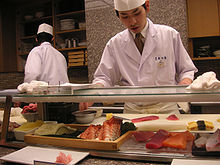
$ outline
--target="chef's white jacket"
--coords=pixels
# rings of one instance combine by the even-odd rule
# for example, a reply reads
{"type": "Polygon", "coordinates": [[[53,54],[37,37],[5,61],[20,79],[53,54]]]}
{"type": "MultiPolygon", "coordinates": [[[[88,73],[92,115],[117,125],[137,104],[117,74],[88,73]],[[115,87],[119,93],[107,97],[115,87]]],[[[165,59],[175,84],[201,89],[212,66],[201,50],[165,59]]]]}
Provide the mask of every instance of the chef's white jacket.
{"type": "Polygon", "coordinates": [[[133,36],[127,29],[117,34],[109,40],[105,48],[99,65],[94,75],[93,83],[101,83],[106,87],[113,86],[120,81],[123,85],[130,86],[136,86],[159,85],[175,85],[184,78],[194,79],[194,74],[197,70],[188,54],[183,45],[181,40],[180,35],[176,30],[170,27],[164,25],[160,25],[154,24],[148,19],[149,26],[146,33],[146,37],[144,47],[142,54],[140,54],[134,42],[133,36]]]}
{"type": "Polygon", "coordinates": [[[69,81],[67,73],[67,65],[65,57],[48,42],[43,42],[41,45],[36,47],[32,49],[28,56],[25,67],[25,75],[24,82],[28,82],[29,83],[33,80],[43,81],[47,82],[51,85],[56,85],[66,83],[70,82],[69,81]]]}
{"type": "MultiPolygon", "coordinates": [[[[95,84],[100,83],[107,87],[113,86],[119,82],[123,85],[127,86],[168,85],[175,85],[183,79],[186,78],[194,79],[194,74],[197,70],[182,43],[179,33],[173,28],[163,25],[154,24],[148,19],[147,19],[149,26],[146,32],[146,37],[144,47],[142,54],[140,54],[134,42],[133,36],[127,29],[117,34],[109,40],[105,48],[99,65],[94,75],[93,83],[95,84]]],[[[124,113],[179,113],[178,108],[176,103],[129,103],[131,102],[125,104],[124,113]]]]}

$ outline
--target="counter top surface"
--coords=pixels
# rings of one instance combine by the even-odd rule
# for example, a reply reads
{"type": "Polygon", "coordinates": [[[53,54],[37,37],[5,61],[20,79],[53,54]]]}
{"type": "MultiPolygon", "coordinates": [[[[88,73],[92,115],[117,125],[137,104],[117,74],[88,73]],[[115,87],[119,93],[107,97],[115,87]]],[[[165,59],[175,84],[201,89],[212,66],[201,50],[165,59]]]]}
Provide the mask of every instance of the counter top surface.
{"type": "MultiPolygon", "coordinates": [[[[133,158],[131,158],[135,160],[127,160],[123,158],[121,159],[115,157],[111,157],[105,158],[103,156],[99,156],[99,154],[94,154],[90,155],[78,163],[77,164],[87,165],[94,164],[100,164],[104,165],[109,164],[122,164],[131,165],[148,164],[148,163],[152,165],[157,164],[161,165],[166,164],[171,164],[165,161],[163,164],[163,161],[155,163],[156,162],[149,162],[149,159],[145,160],[146,159],[140,159],[138,160],[133,158]]],[[[207,119],[211,120],[211,119],[215,120],[220,116],[215,114],[216,115],[210,114],[195,114],[191,115],[187,114],[188,115],[184,114],[185,115],[179,115],[178,117],[182,120],[184,119],[184,122],[186,122],[185,120],[193,120],[198,119],[198,116],[201,119],[207,119]]],[[[0,146],[0,156],[3,156],[18,150],[18,149],[9,148],[0,146]]],[[[101,117],[94,120],[93,124],[99,124],[103,122],[104,119],[105,121],[105,117],[101,117]]],[[[133,119],[133,115],[129,114],[118,114],[117,116],[125,117],[129,119],[133,119]]],[[[160,116],[161,120],[165,120],[165,118],[167,114],[160,114],[160,116]]],[[[2,161],[0,161],[0,164],[9,164],[2,161]]],[[[139,115],[135,115],[136,117],[140,117],[144,116],[140,114],[139,115]]],[[[152,126],[153,121],[150,121],[152,126]]],[[[173,124],[177,123],[174,121],[171,121],[174,122],[173,124]]],[[[214,124],[218,124],[220,123],[216,123],[214,124]]],[[[157,123],[156,121],[155,124],[157,123]]]]}
{"type": "MultiPolygon", "coordinates": [[[[150,163],[148,163],[145,161],[126,160],[118,159],[113,159],[103,158],[97,157],[89,156],[87,157],[78,163],[76,164],[83,165],[94,165],[98,164],[107,165],[111,164],[112,165],[119,165],[117,164],[124,165],[139,165],[143,164],[148,165],[154,165],[155,164],[150,163]]],[[[17,149],[9,148],[0,146],[0,157],[11,153],[15,151],[17,151],[17,149]]],[[[4,164],[6,165],[11,164],[13,163],[9,163],[0,160],[0,164],[4,164]]],[[[159,165],[167,165],[167,163],[159,163],[159,165]]],[[[158,165],[158,163],[154,163],[156,164],[158,165]]],[[[168,164],[170,164],[169,162],[168,164]]]]}

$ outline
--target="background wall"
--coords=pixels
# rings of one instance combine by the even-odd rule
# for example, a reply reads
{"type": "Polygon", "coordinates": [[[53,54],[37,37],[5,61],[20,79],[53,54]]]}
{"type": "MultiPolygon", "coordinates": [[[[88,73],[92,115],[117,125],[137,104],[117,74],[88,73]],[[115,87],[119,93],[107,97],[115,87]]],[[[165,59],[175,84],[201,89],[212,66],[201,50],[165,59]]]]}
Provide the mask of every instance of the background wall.
{"type": "MultiPolygon", "coordinates": [[[[23,83],[24,77],[24,73],[22,72],[4,72],[0,73],[0,90],[7,89],[16,89],[19,84],[23,83]]],[[[81,84],[89,82],[87,76],[88,72],[87,68],[82,68],[78,67],[80,68],[73,68],[68,70],[68,73],[69,81],[73,83],[77,83],[81,84]]]]}
{"type": "MultiPolygon", "coordinates": [[[[88,53],[88,65],[89,81],[92,81],[94,73],[98,65],[102,55],[105,45],[109,39],[119,32],[123,30],[124,28],[115,14],[113,0],[85,0],[86,18],[87,37],[88,53]]],[[[148,16],[154,23],[159,24],[163,24],[168,25],[174,28],[180,32],[183,43],[186,49],[188,48],[187,39],[187,23],[186,4],[186,0],[150,0],[150,11],[148,16]]]]}
{"type": "Polygon", "coordinates": [[[16,71],[16,35],[15,26],[16,28],[15,19],[15,7],[12,5],[5,3],[3,4],[1,0],[0,3],[0,72],[9,72],[16,71]]]}
{"type": "Polygon", "coordinates": [[[5,89],[13,89],[17,88],[18,85],[22,83],[23,83],[24,75],[22,72],[3,72],[5,73],[0,73],[0,90],[5,89]]]}

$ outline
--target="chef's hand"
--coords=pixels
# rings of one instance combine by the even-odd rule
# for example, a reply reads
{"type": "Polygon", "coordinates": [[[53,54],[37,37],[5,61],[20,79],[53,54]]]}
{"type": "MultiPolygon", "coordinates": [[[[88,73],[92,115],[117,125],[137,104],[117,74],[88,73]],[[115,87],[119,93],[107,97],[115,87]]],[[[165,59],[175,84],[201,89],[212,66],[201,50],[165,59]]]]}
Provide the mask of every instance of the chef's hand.
{"type": "MultiPolygon", "coordinates": [[[[88,107],[92,106],[94,103],[92,102],[82,102],[80,103],[79,104],[79,110],[82,111],[88,109],[88,107]]],[[[97,85],[94,87],[98,88],[100,88],[104,87],[104,85],[100,83],[96,83],[95,85],[97,85]]]]}
{"type": "Polygon", "coordinates": [[[179,85],[190,85],[192,82],[193,81],[189,78],[185,78],[181,80],[178,84],[179,85]]]}
{"type": "Polygon", "coordinates": [[[88,107],[92,106],[94,104],[91,102],[82,102],[80,103],[79,104],[79,110],[82,111],[88,109],[88,107]]]}

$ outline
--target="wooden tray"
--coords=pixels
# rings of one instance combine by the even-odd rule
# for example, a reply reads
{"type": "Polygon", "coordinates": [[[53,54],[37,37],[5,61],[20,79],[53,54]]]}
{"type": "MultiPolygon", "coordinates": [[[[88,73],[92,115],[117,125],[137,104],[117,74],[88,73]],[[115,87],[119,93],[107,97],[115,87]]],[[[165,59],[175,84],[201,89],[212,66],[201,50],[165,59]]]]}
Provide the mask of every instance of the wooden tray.
{"type": "MultiPolygon", "coordinates": [[[[114,141],[95,140],[83,139],[74,139],[58,137],[40,136],[39,136],[32,134],[28,134],[24,136],[24,142],[28,144],[38,144],[56,146],[66,147],[75,148],[89,149],[102,150],[119,150],[119,148],[123,142],[127,140],[130,136],[129,132],[127,132],[116,140],[114,141]]],[[[80,126],[77,127],[80,129],[80,126]]]]}

